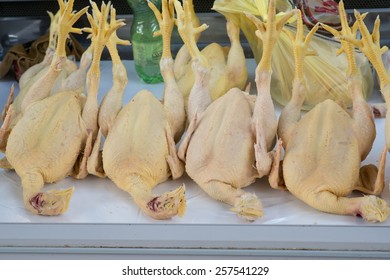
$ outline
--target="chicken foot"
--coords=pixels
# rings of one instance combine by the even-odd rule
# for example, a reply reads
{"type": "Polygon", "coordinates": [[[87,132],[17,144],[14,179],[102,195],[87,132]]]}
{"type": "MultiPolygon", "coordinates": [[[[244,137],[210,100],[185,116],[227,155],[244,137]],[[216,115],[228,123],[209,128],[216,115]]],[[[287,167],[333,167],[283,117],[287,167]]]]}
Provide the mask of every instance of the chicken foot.
{"type": "Polygon", "coordinates": [[[162,14],[152,2],[148,1],[148,4],[154,13],[159,23],[160,31],[154,36],[161,35],[163,39],[163,50],[160,62],[160,70],[164,80],[164,88],[163,103],[167,113],[170,126],[175,140],[178,141],[181,137],[184,131],[185,121],[184,97],[177,84],[174,72],[174,63],[171,51],[171,36],[175,24],[174,13],[174,4],[173,0],[164,0],[162,3],[162,14]]]}
{"type": "MultiPolygon", "coordinates": [[[[345,35],[338,36],[339,39],[351,43],[360,49],[364,53],[371,63],[375,69],[377,73],[379,80],[380,85],[380,89],[385,100],[387,105],[390,103],[390,76],[387,72],[386,68],[384,65],[381,56],[389,49],[386,47],[380,47],[380,32],[379,34],[380,21],[379,16],[375,21],[373,31],[371,35],[363,20],[365,15],[361,15],[358,11],[355,11],[355,15],[356,21],[360,31],[362,38],[359,40],[354,37],[347,34],[345,35]]],[[[387,150],[390,151],[390,115],[386,113],[385,124],[385,138],[387,150]]]]}
{"type": "Polygon", "coordinates": [[[73,6],[74,0],[70,0],[66,3],[62,0],[58,0],[58,1],[60,7],[58,23],[58,41],[55,53],[49,68],[43,76],[30,87],[24,98],[21,102],[21,110],[22,112],[32,103],[36,101],[41,100],[49,96],[56,79],[67,62],[65,46],[66,46],[66,40],[70,32],[81,34],[81,29],[73,27],[74,23],[87,11],[88,7],[86,7],[74,14],[73,11],[73,6]]]}
{"type": "MultiPolygon", "coordinates": [[[[189,62],[190,62],[192,58],[190,54],[186,45],[184,44],[179,50],[176,56],[174,63],[174,73],[177,80],[181,79],[183,76],[188,74],[185,67],[182,66],[185,65],[189,62]]],[[[190,10],[192,26],[196,28],[200,26],[200,22],[195,12],[193,4],[193,0],[187,0],[189,4],[189,10],[190,10]]],[[[196,43],[200,37],[200,33],[197,33],[195,36],[196,43]]]]}

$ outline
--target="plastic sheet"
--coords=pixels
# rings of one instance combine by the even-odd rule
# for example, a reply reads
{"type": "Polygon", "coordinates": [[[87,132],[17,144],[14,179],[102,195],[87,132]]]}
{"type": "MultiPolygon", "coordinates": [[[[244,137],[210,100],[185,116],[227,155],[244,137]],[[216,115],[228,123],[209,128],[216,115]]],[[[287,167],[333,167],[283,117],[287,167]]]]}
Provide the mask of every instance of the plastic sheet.
{"type": "MultiPolygon", "coordinates": [[[[340,46],[340,43],[320,35],[312,37],[311,48],[317,52],[317,56],[305,57],[304,66],[305,81],[307,89],[307,97],[304,104],[304,109],[310,109],[318,103],[327,99],[339,100],[347,106],[351,106],[351,100],[346,90],[347,80],[346,74],[347,66],[347,61],[345,55],[336,56],[336,53],[340,46]]],[[[280,104],[284,105],[291,99],[292,85],[292,81],[294,77],[294,66],[293,45],[287,33],[288,28],[294,32],[294,21],[290,26],[286,25],[281,33],[273,51],[272,66],[273,72],[271,88],[271,93],[274,100],[280,104]]],[[[240,27],[249,43],[257,62],[261,59],[263,41],[255,36],[256,26],[242,13],[245,11],[266,20],[268,1],[250,0],[237,1],[227,0],[215,0],[213,8],[225,16],[227,19],[235,21],[240,27]]],[[[360,53],[356,52],[356,59],[358,68],[362,75],[363,94],[368,99],[372,93],[373,85],[372,71],[367,59],[360,53]]],[[[282,17],[284,11],[292,10],[288,0],[280,0],[276,2],[277,13],[278,11],[282,17]]]]}
{"type": "MultiPolygon", "coordinates": [[[[53,188],[66,188],[73,185],[75,189],[68,211],[60,216],[52,217],[38,216],[30,213],[24,208],[22,200],[22,191],[19,178],[14,171],[0,170],[0,223],[17,223],[104,224],[195,224],[216,225],[220,224],[237,225],[316,225],[379,226],[390,226],[390,220],[380,224],[369,223],[358,217],[336,215],[319,212],[300,201],[286,191],[272,190],[264,177],[245,189],[254,193],[261,199],[264,209],[264,216],[253,223],[246,222],[229,210],[229,206],[216,201],[207,196],[191,179],[186,176],[174,181],[170,180],[156,187],[156,193],[176,188],[183,181],[186,185],[187,210],[183,218],[176,217],[170,220],[162,221],[157,221],[150,218],[141,213],[128,194],[119,189],[110,180],[89,176],[83,180],[68,178],[53,184],[46,184],[45,190],[53,188]]],[[[124,103],[128,102],[141,89],[150,89],[157,97],[162,98],[163,84],[148,85],[137,80],[132,61],[124,61],[129,77],[129,83],[124,96],[124,103]]],[[[372,163],[377,165],[380,153],[384,146],[384,119],[377,119],[377,137],[372,151],[364,163],[372,163]]],[[[111,70],[111,62],[103,61],[101,65],[101,80],[99,94],[100,101],[112,85],[111,70]]],[[[6,93],[12,82],[0,80],[0,105],[2,107],[7,97],[6,93]]],[[[382,197],[390,203],[390,194],[388,186],[390,178],[387,171],[384,191],[382,197]]],[[[256,65],[254,60],[247,60],[248,71],[250,75],[250,81],[254,81],[254,70],[256,65]]],[[[380,99],[379,92],[371,98],[375,102],[380,99]]],[[[252,93],[255,93],[256,88],[252,86],[252,93]]],[[[360,192],[352,195],[361,196],[360,192]]],[[[280,106],[276,109],[280,113],[280,106]]]]}

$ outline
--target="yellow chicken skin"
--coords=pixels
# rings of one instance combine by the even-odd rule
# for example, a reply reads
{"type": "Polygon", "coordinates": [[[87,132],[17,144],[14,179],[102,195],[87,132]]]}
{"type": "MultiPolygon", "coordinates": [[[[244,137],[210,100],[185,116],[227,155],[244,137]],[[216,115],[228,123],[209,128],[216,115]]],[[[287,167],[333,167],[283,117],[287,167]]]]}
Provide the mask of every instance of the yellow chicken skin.
{"type": "Polygon", "coordinates": [[[64,92],[35,103],[26,111],[25,115],[14,128],[10,135],[6,151],[6,156],[10,164],[15,170],[22,180],[23,192],[23,197],[26,208],[32,212],[43,215],[57,215],[65,211],[68,207],[69,200],[74,190],[71,188],[65,191],[46,193],[40,192],[45,182],[55,182],[69,175],[86,139],[87,132],[81,118],[81,97],[78,93],[64,92]]]}
{"type": "MultiPolygon", "coordinates": [[[[154,195],[151,191],[156,185],[167,180],[171,174],[170,159],[170,154],[175,152],[175,148],[165,109],[159,100],[148,91],[144,90],[138,93],[119,113],[111,130],[106,139],[103,149],[103,163],[106,174],[117,186],[131,195],[135,202],[146,215],[156,219],[167,219],[177,214],[180,216],[184,214],[185,207],[184,186],[168,194],[161,196],[154,195]]],[[[183,172],[183,167],[177,175],[172,171],[173,178],[180,177],[183,172]]]]}
{"type": "MultiPolygon", "coordinates": [[[[308,52],[308,47],[313,32],[308,34],[305,40],[303,33],[302,22],[298,16],[298,27],[296,37],[292,38],[295,50],[296,75],[293,84],[292,99],[282,111],[280,116],[278,134],[282,139],[285,152],[282,166],[284,183],[282,179],[278,178],[279,166],[274,167],[273,186],[285,187],[295,196],[314,208],[324,212],[343,215],[358,215],[371,222],[382,222],[389,216],[390,209],[385,201],[377,197],[383,190],[384,182],[384,172],[386,157],[386,151],[382,152],[378,169],[372,165],[360,167],[361,161],[365,159],[371,149],[375,136],[375,126],[372,111],[362,95],[361,81],[356,67],[353,47],[347,43],[342,43],[342,51],[346,52],[349,61],[348,80],[348,90],[352,97],[353,105],[351,113],[333,101],[327,100],[317,105],[301,118],[301,110],[306,90],[302,72],[303,58],[308,52]],[[354,189],[372,195],[360,197],[347,197],[354,189]]],[[[352,34],[356,37],[356,25],[351,29],[348,25],[341,1],[340,10],[343,27],[341,34],[352,34]]],[[[279,161],[274,161],[277,166],[279,161]]]]}
{"type": "MultiPolygon", "coordinates": [[[[6,150],[6,156],[10,164],[21,178],[24,204],[27,209],[34,213],[42,215],[58,215],[63,213],[68,207],[73,188],[62,190],[52,190],[48,192],[41,192],[45,182],[55,182],[71,174],[78,178],[85,174],[86,168],[87,152],[82,157],[81,164],[77,166],[76,171],[73,170],[80,153],[87,144],[87,135],[91,136],[93,132],[89,125],[97,116],[83,114],[89,99],[97,97],[89,92],[96,87],[89,87],[87,99],[77,91],[65,91],[33,103],[29,106],[10,134],[6,150]]],[[[101,17],[95,16],[94,20],[88,13],[89,20],[92,26],[92,40],[94,48],[94,55],[91,68],[87,75],[99,76],[99,67],[101,52],[111,33],[124,24],[118,23],[106,27],[106,23],[110,8],[103,3],[101,17]]],[[[59,23],[61,26],[61,17],[59,23]]]]}
{"type": "MultiPolygon", "coordinates": [[[[186,170],[189,176],[211,197],[232,206],[231,210],[244,219],[252,221],[263,215],[262,204],[255,194],[245,192],[243,188],[254,182],[256,178],[260,178],[269,174],[274,156],[272,150],[276,140],[277,121],[270,93],[272,47],[277,39],[283,25],[294,12],[288,14],[280,20],[275,20],[275,3],[271,0],[269,10],[269,19],[266,25],[252,16],[248,15],[255,23],[264,26],[260,37],[267,38],[266,47],[260,62],[256,70],[256,84],[258,92],[255,103],[251,97],[237,88],[232,89],[209,105],[202,111],[204,100],[212,100],[207,97],[208,91],[196,90],[192,89],[189,99],[189,108],[196,112],[191,119],[186,135],[179,149],[179,157],[186,162],[186,170]]],[[[184,7],[182,11],[180,4],[176,4],[178,13],[178,26],[179,32],[185,42],[192,42],[196,30],[189,24],[190,20],[186,13],[188,5],[184,0],[184,7]]],[[[194,49],[192,53],[197,53],[194,63],[198,68],[207,61],[198,50],[194,49]]],[[[197,48],[195,44],[188,43],[187,49],[197,48]]]]}
{"type": "MultiPolygon", "coordinates": [[[[113,98],[115,105],[105,108],[101,107],[100,112],[104,112],[108,115],[116,116],[114,121],[106,126],[108,133],[103,148],[102,158],[104,172],[119,188],[129,193],[141,211],[146,215],[155,219],[168,219],[177,215],[183,216],[186,205],[184,185],[172,191],[157,195],[153,193],[153,188],[160,183],[166,181],[171,175],[173,179],[181,177],[185,169],[183,163],[178,159],[175,144],[175,134],[179,139],[184,128],[185,119],[184,102],[182,94],[177,88],[173,73],[173,62],[170,47],[170,39],[174,24],[173,1],[163,0],[162,5],[162,13],[149,1],[149,6],[155,13],[160,25],[160,32],[163,37],[163,52],[160,64],[161,72],[165,82],[164,99],[161,103],[150,91],[142,90],[116,115],[116,108],[121,107],[118,103],[119,98],[113,98]]],[[[98,151],[95,147],[91,157],[95,159],[94,167],[98,166],[98,151]]],[[[113,102],[106,102],[101,106],[107,106],[113,102]]],[[[97,172],[98,177],[104,174],[97,172]]]]}

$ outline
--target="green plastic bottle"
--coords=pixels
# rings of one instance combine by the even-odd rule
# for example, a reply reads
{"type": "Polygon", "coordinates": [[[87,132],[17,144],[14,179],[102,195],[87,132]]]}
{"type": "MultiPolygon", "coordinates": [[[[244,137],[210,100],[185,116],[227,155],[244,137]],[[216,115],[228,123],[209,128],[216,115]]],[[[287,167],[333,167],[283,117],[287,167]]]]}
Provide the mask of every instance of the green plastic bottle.
{"type": "MultiPolygon", "coordinates": [[[[135,69],[138,76],[145,82],[150,84],[159,83],[163,81],[160,71],[159,63],[161,58],[163,45],[161,36],[154,37],[153,34],[160,29],[158,22],[152,10],[149,8],[146,0],[127,0],[133,12],[133,20],[130,32],[130,37],[132,44],[135,69]]],[[[161,10],[161,0],[151,0],[157,7],[161,10]]]]}

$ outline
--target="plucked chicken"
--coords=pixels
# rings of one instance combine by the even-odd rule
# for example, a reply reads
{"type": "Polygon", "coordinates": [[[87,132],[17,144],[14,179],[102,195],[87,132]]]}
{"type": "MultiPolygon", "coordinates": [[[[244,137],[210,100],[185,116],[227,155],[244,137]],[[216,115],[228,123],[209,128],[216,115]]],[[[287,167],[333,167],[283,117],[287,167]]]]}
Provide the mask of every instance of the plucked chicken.
{"type": "MultiPolygon", "coordinates": [[[[379,165],[379,171],[375,165],[364,166],[360,168],[361,161],[365,159],[372,147],[375,136],[375,126],[372,111],[362,95],[361,81],[359,73],[356,67],[353,46],[343,41],[341,51],[345,52],[349,62],[348,73],[348,90],[353,102],[353,106],[351,114],[333,100],[327,100],[318,104],[301,118],[301,109],[305,98],[306,90],[302,67],[312,33],[304,38],[301,18],[298,16],[297,33],[294,40],[295,68],[295,77],[293,83],[292,99],[282,111],[279,121],[278,135],[281,137],[285,151],[282,168],[283,178],[279,177],[279,160],[275,160],[271,183],[275,187],[285,187],[295,196],[314,208],[324,212],[345,215],[358,215],[369,221],[384,221],[390,213],[390,209],[385,201],[375,196],[382,192],[384,184],[384,173],[386,157],[386,151],[382,152],[379,165]],[[361,197],[347,197],[354,189],[370,195],[361,197]]],[[[342,29],[339,35],[346,36],[356,36],[356,25],[351,29],[348,25],[342,2],[340,2],[340,12],[342,23],[342,29]]],[[[276,158],[281,155],[279,150],[276,158]]],[[[331,31],[338,34],[337,30],[331,31]]]]}
{"type": "MultiPolygon", "coordinates": [[[[356,19],[362,38],[359,40],[353,37],[346,35],[339,37],[353,44],[359,48],[367,57],[375,69],[379,80],[380,89],[383,96],[387,105],[390,104],[390,75],[387,71],[386,67],[382,59],[382,54],[384,54],[388,51],[388,47],[380,47],[380,20],[378,16],[375,21],[373,31],[371,35],[363,20],[365,18],[357,11],[355,11],[355,15],[356,19]]],[[[387,150],[390,151],[390,114],[387,112],[385,122],[385,138],[387,150]]]]}
{"type": "MultiPolygon", "coordinates": [[[[251,97],[237,88],[233,88],[224,95],[206,107],[199,103],[207,99],[208,91],[196,91],[192,90],[189,99],[189,108],[193,108],[194,113],[185,137],[179,149],[179,155],[186,163],[186,170],[188,174],[208,195],[233,207],[231,210],[247,220],[254,220],[263,214],[261,203],[255,194],[244,192],[243,188],[253,183],[256,179],[269,174],[274,156],[272,150],[275,143],[277,126],[277,120],[270,92],[272,49],[284,24],[293,15],[295,11],[289,13],[279,20],[275,20],[275,3],[271,0],[269,8],[269,15],[267,23],[261,22],[252,16],[248,15],[256,24],[259,28],[257,35],[264,40],[264,51],[260,62],[256,69],[256,84],[258,92],[255,103],[251,97]]],[[[191,26],[188,10],[188,4],[184,0],[184,11],[176,0],[178,19],[178,30],[189,50],[198,55],[194,59],[194,68],[201,66],[206,60],[196,47],[194,33],[198,31],[191,26]]]]}
{"type": "MultiPolygon", "coordinates": [[[[248,77],[247,72],[245,56],[240,41],[240,28],[235,22],[227,20],[226,27],[230,42],[230,47],[223,47],[215,42],[208,45],[201,51],[203,55],[209,62],[212,66],[210,73],[211,98],[214,100],[226,93],[230,89],[234,87],[244,88],[248,77]]],[[[185,102],[187,105],[187,100],[194,83],[196,75],[192,69],[192,59],[193,55],[185,44],[179,51],[175,59],[174,67],[175,75],[180,91],[185,95],[185,102]]],[[[199,26],[199,21],[194,11],[192,0],[187,0],[189,4],[189,14],[191,18],[191,22],[194,27],[199,26]]],[[[198,39],[198,33],[196,39],[198,39]]]]}
{"type": "MultiPolygon", "coordinates": [[[[45,182],[56,182],[72,173],[76,161],[87,140],[87,134],[92,135],[94,127],[89,125],[98,117],[93,115],[86,115],[85,111],[88,100],[96,98],[94,91],[96,87],[92,85],[99,77],[100,73],[99,66],[101,53],[106,42],[113,31],[123,25],[122,22],[107,26],[106,22],[109,12],[109,8],[103,2],[101,16],[92,18],[88,13],[88,18],[93,28],[88,29],[92,32],[92,42],[94,51],[92,65],[88,73],[88,98],[76,91],[67,91],[59,93],[39,101],[35,101],[27,108],[22,117],[13,129],[10,135],[6,150],[6,156],[9,162],[21,179],[25,207],[33,213],[43,215],[57,215],[63,213],[68,207],[73,188],[62,190],[53,190],[46,192],[41,191],[45,182]]],[[[56,53],[62,47],[69,31],[79,31],[71,26],[75,19],[80,13],[72,14],[72,7],[73,1],[60,5],[59,27],[61,31],[58,35],[58,43],[56,53]]],[[[79,166],[81,174],[86,168],[86,164],[79,166]]],[[[84,154],[84,158],[88,156],[84,154]]]]}
{"type": "MultiPolygon", "coordinates": [[[[58,0],[60,9],[56,16],[51,15],[51,20],[49,46],[45,58],[43,62],[22,75],[21,79],[20,90],[13,103],[11,97],[8,102],[12,102],[12,107],[9,111],[7,121],[3,123],[2,128],[3,133],[0,136],[0,151],[4,152],[10,132],[20,119],[26,108],[35,101],[41,100],[49,96],[54,88],[61,89],[59,85],[68,75],[77,70],[77,65],[72,61],[67,59],[65,48],[68,27],[73,25],[86,11],[87,7],[72,16],[69,22],[59,24],[59,19],[63,14],[67,7],[73,7],[74,0],[70,0],[68,4],[62,0],[58,0]],[[61,41],[57,38],[61,38],[61,41]]],[[[81,30],[74,28],[69,32],[80,33],[81,30]]],[[[5,107],[9,107],[8,103],[5,107]]]]}
{"type": "MultiPolygon", "coordinates": [[[[160,64],[161,72],[165,82],[164,100],[162,104],[151,92],[144,90],[140,91],[128,104],[121,109],[110,128],[103,147],[103,165],[105,173],[119,188],[129,193],[142,212],[155,219],[167,219],[176,215],[180,216],[184,214],[186,202],[185,197],[185,186],[183,185],[176,189],[158,196],[153,193],[153,188],[158,184],[167,180],[171,175],[174,179],[180,177],[184,171],[183,163],[177,157],[174,135],[183,128],[185,120],[184,103],[182,94],[178,91],[169,89],[176,88],[173,72],[173,62],[170,47],[170,39],[174,23],[172,1],[162,0],[162,15],[150,1],[150,6],[155,13],[160,25],[160,30],[163,37],[163,52],[160,64]]],[[[119,78],[114,75],[114,79],[119,78]]]]}

